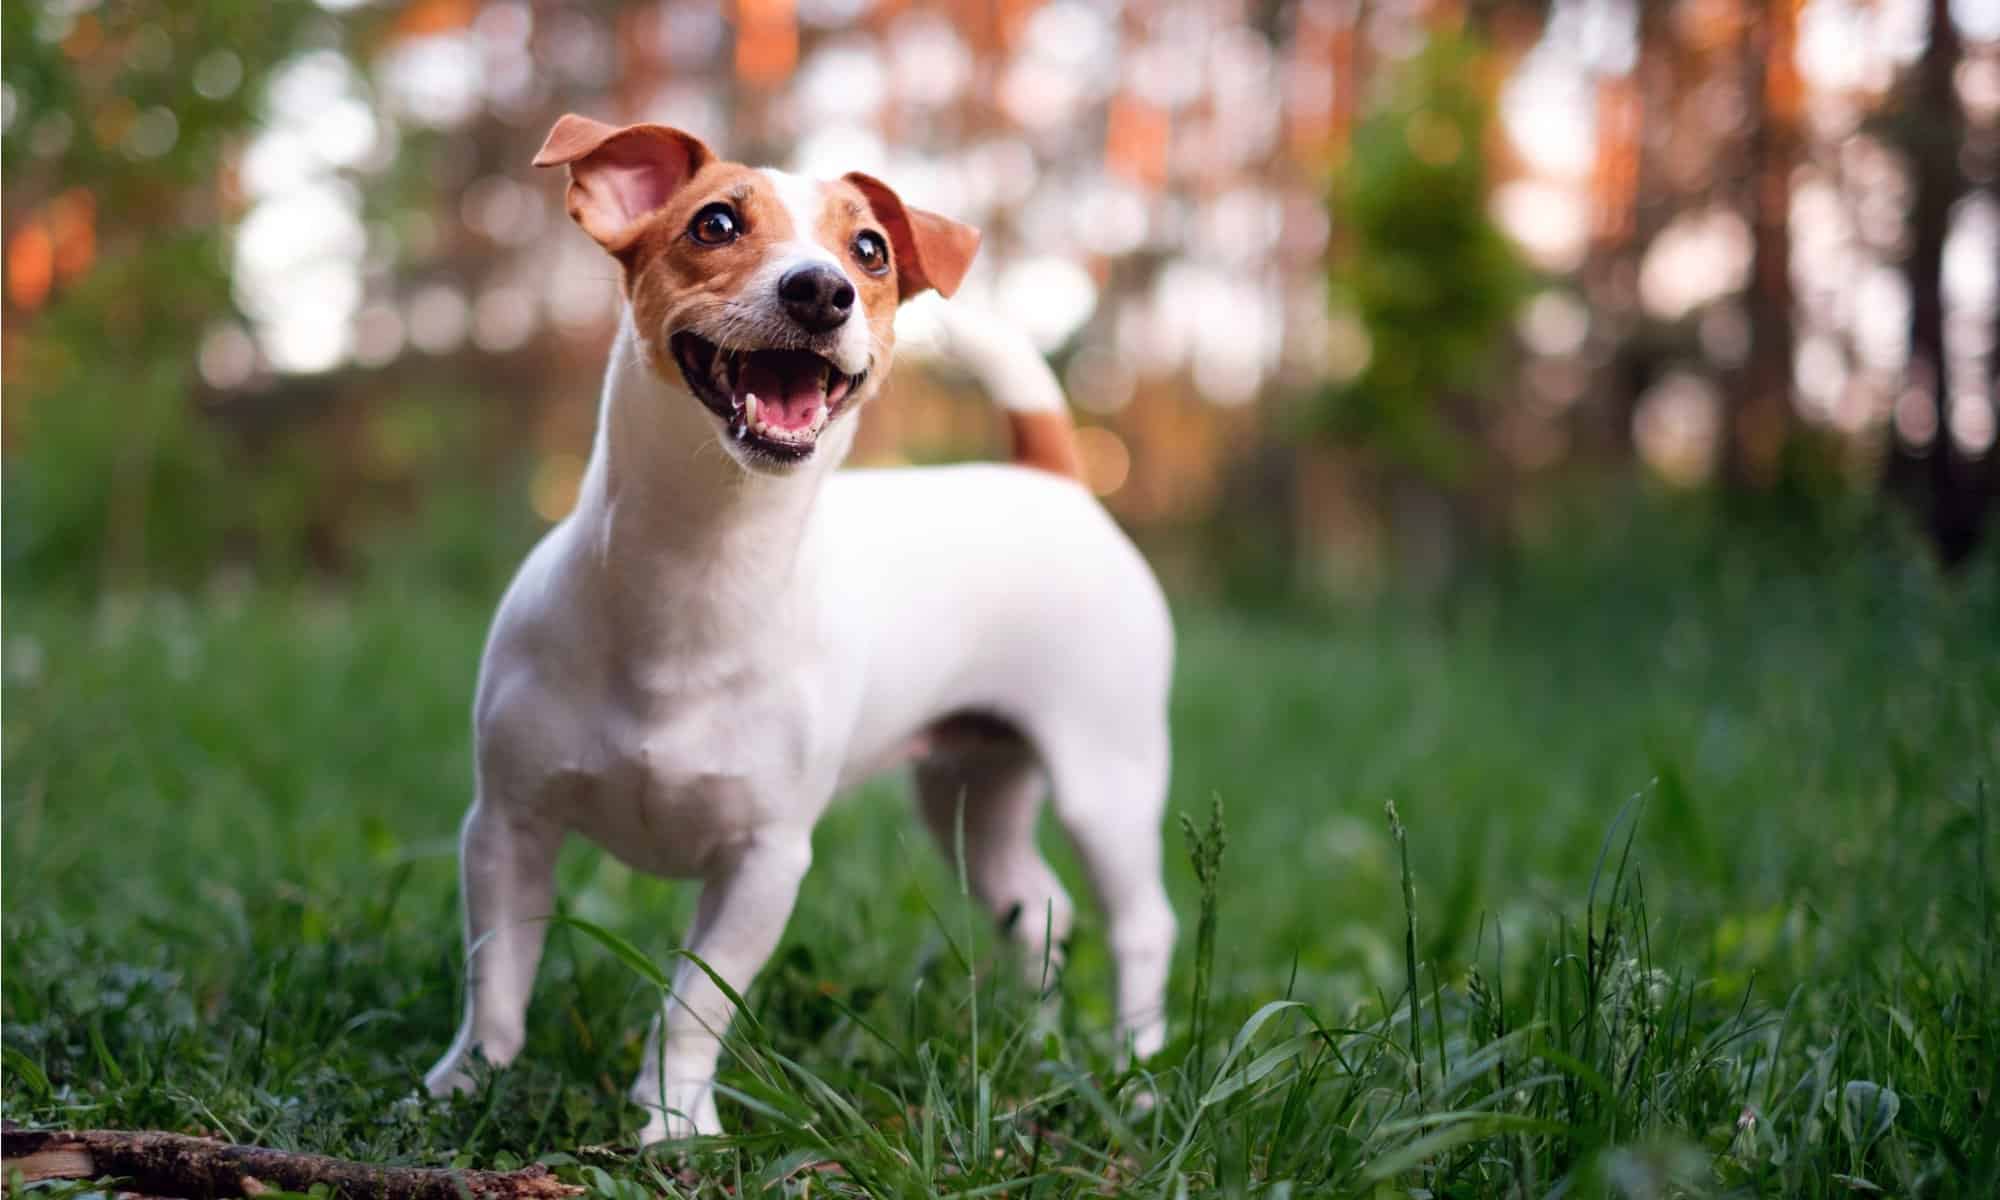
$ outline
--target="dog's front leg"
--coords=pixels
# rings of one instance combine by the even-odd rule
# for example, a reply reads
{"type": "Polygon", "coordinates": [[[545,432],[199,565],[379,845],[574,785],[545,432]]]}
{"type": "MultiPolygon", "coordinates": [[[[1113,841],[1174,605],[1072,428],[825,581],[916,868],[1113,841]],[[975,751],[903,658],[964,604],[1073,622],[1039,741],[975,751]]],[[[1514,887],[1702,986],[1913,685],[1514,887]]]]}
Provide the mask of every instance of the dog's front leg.
{"type": "Polygon", "coordinates": [[[461,831],[460,866],[467,968],[466,1003],[461,1027],[449,1049],[424,1078],[428,1092],[438,1097],[472,1086],[471,1062],[475,1052],[495,1067],[507,1065],[519,1052],[525,1040],[525,1016],[552,906],[554,860],[563,837],[560,827],[509,812],[484,796],[470,809],[461,831]]]}
{"type": "MultiPolygon", "coordinates": [[[[800,830],[757,835],[707,876],[686,948],[741,997],[778,944],[811,860],[810,832],[800,830]]],[[[713,1092],[721,1039],[733,1015],[730,1001],[705,970],[685,959],[678,965],[662,1019],[654,1026],[631,1097],[649,1112],[638,1142],[643,1146],[659,1141],[721,1133],[713,1092]]]]}

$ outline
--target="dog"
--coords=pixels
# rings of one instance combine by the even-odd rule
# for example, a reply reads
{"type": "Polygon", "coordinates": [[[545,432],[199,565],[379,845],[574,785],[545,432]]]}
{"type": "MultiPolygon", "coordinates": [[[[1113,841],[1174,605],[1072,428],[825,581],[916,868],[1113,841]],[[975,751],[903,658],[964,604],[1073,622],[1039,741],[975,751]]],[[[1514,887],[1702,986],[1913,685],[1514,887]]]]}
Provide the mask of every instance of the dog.
{"type": "MultiPolygon", "coordinates": [[[[1164,990],[1177,927],[1161,875],[1173,628],[1160,587],[1141,555],[1083,485],[1062,389],[1022,335],[937,302],[941,343],[992,391],[1014,431],[1016,462],[836,472],[892,361],[898,305],[930,290],[949,297],[968,271],[980,238],[975,229],[910,205],[865,173],[824,182],[720,160],[693,135],[650,123],[618,127],[570,114],[555,124],[534,165],[568,167],[567,212],[620,265],[623,299],[593,448],[574,509],[531,552],[503,597],[482,657],[475,703],[475,796],[461,829],[460,866],[468,972],[462,1026],[425,1083],[433,1096],[468,1088],[475,1054],[497,1067],[517,1056],[552,899],[552,868],[565,835],[580,832],[635,869],[702,882],[687,949],[740,996],[777,945],[813,856],[812,829],[838,791],[897,764],[913,763],[917,808],[948,855],[962,835],[965,872],[976,898],[1010,933],[1033,976],[1060,959],[1073,905],[1035,843],[1045,793],[1093,884],[1116,969],[1116,1029],[1126,1055],[1149,1056],[1164,1044],[1164,990]]],[[[682,960],[630,1096],[647,1113],[640,1144],[720,1133],[713,1080],[732,1005],[707,972],[682,960]]]]}

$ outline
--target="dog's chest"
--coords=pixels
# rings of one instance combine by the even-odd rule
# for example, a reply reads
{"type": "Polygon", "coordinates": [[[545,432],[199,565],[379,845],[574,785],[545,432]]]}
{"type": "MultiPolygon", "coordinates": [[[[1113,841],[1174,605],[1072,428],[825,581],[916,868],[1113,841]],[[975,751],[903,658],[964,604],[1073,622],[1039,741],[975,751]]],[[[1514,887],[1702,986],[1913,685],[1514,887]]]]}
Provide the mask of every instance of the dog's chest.
{"type": "Polygon", "coordinates": [[[760,831],[811,817],[795,810],[813,793],[812,778],[824,769],[815,763],[806,704],[789,689],[772,684],[732,695],[725,701],[686,698],[615,706],[604,713],[601,743],[568,816],[573,827],[635,868],[670,876],[696,876],[760,831]]]}

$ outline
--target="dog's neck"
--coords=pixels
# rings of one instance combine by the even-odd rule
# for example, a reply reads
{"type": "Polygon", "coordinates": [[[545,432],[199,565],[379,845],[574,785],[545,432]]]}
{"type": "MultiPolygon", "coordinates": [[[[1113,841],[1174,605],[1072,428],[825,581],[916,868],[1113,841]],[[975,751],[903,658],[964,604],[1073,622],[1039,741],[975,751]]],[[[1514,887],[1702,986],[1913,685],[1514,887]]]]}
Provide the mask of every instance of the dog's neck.
{"type": "Polygon", "coordinates": [[[577,524],[580,548],[603,587],[606,619],[616,624],[621,648],[644,657],[650,644],[658,659],[679,659],[703,646],[767,636],[785,620],[784,607],[799,595],[800,554],[824,479],[845,456],[854,434],[851,416],[826,431],[813,458],[782,477],[753,473],[734,460],[719,442],[713,419],[678,377],[664,379],[646,355],[627,308],[611,350],[596,438],[571,520],[577,524]]]}

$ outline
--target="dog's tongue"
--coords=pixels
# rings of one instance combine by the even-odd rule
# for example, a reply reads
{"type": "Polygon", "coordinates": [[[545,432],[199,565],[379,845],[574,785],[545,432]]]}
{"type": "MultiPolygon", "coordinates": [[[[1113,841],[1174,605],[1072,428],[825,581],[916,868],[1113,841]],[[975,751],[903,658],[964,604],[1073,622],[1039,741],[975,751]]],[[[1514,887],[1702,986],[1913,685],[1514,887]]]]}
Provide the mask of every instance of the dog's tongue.
{"type": "Polygon", "coordinates": [[[802,351],[761,351],[750,355],[740,366],[737,382],[738,392],[756,395],[759,415],[763,423],[785,430],[803,429],[812,425],[825,401],[825,394],[822,389],[824,360],[811,353],[802,351]]]}

